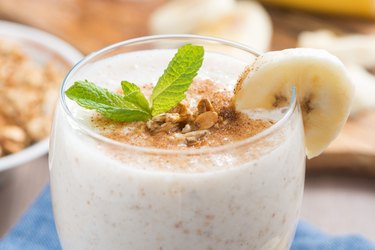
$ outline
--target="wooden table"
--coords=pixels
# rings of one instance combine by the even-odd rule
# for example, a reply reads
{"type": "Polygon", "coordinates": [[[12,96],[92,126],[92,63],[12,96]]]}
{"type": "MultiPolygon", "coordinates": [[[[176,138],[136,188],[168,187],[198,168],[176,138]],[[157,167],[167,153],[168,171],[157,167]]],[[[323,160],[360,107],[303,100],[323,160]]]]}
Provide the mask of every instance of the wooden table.
{"type": "MultiPolygon", "coordinates": [[[[164,0],[133,1],[75,0],[54,1],[50,0],[37,0],[33,1],[23,0],[0,0],[0,18],[28,24],[48,31],[61,37],[74,45],[84,53],[92,51],[111,43],[132,37],[147,35],[147,15],[164,0]]],[[[310,173],[307,178],[302,214],[302,218],[328,232],[337,234],[350,233],[359,233],[375,241],[375,178],[363,175],[352,176],[346,175],[337,175],[337,171],[329,174],[323,171],[318,173],[310,173]]],[[[6,172],[0,173],[0,236],[5,234],[35,198],[42,188],[48,181],[48,173],[47,158],[46,156],[6,172]]],[[[374,23],[366,21],[352,20],[345,18],[332,18],[282,10],[274,8],[268,8],[274,23],[275,31],[272,44],[272,49],[281,49],[295,46],[297,34],[304,29],[313,30],[320,28],[329,28],[338,32],[347,31],[365,33],[375,33],[374,23]]]]}

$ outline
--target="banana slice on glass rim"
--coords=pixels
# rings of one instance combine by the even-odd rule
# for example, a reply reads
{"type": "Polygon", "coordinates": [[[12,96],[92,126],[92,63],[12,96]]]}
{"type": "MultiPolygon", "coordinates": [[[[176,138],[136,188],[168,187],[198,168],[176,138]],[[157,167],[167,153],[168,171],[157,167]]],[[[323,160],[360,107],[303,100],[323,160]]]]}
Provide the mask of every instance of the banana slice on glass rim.
{"type": "Polygon", "coordinates": [[[320,154],[338,134],[345,123],[348,117],[354,93],[354,88],[343,64],[338,58],[323,50],[303,48],[296,48],[279,51],[267,52],[258,57],[252,65],[243,73],[236,86],[234,99],[236,108],[240,110],[261,108],[266,109],[272,109],[282,104],[279,100],[289,100],[292,86],[294,85],[296,89],[297,99],[301,108],[304,126],[306,154],[308,158],[312,158],[320,154]]]}

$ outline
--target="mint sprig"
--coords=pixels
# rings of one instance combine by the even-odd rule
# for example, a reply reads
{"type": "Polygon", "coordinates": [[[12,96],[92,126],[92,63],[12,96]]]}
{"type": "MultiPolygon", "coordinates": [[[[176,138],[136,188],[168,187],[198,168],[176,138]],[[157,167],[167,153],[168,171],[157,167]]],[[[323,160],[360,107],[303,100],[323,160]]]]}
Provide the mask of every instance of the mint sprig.
{"type": "Polygon", "coordinates": [[[192,80],[196,75],[202,64],[203,60],[204,51],[203,47],[190,45],[186,45],[179,48],[179,50],[169,64],[163,75],[159,79],[150,98],[152,105],[152,115],[154,116],[167,111],[174,107],[186,97],[185,93],[191,84],[192,80]]]}
{"type": "Polygon", "coordinates": [[[204,50],[202,46],[197,46],[189,44],[179,47],[178,51],[170,62],[167,68],[159,79],[150,97],[150,103],[136,84],[126,81],[122,81],[121,85],[124,95],[113,93],[104,88],[100,87],[93,83],[86,80],[75,82],[65,93],[68,97],[86,109],[95,110],[111,120],[122,122],[143,121],[150,119],[154,116],[168,111],[173,108],[186,97],[185,93],[191,84],[203,62],[204,50]]]}

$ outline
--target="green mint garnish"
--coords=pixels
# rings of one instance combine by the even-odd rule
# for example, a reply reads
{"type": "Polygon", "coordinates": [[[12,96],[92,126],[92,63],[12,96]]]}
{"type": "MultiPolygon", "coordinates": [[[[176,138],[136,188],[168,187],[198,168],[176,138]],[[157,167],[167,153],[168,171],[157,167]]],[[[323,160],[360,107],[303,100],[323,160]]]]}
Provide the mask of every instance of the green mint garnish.
{"type": "Polygon", "coordinates": [[[170,62],[167,68],[159,79],[151,94],[149,102],[136,84],[126,81],[122,81],[121,85],[124,95],[113,93],[86,80],[75,82],[65,93],[67,97],[73,100],[81,106],[87,109],[95,110],[111,120],[122,122],[143,121],[150,119],[154,116],[168,111],[173,108],[186,97],[185,93],[191,84],[203,62],[204,50],[202,46],[196,46],[188,44],[179,48],[178,51],[170,62]]]}
{"type": "Polygon", "coordinates": [[[143,109],[138,103],[140,102],[135,103],[131,101],[132,97],[130,97],[128,101],[125,96],[118,95],[98,86],[91,82],[85,81],[79,81],[74,83],[65,93],[67,96],[81,106],[87,109],[95,110],[111,120],[128,122],[133,121],[143,121],[149,119],[151,116],[149,109],[143,109]]]}
{"type": "Polygon", "coordinates": [[[124,99],[129,102],[132,103],[142,110],[146,111],[149,115],[151,110],[150,109],[148,100],[146,98],[139,87],[135,84],[126,81],[122,81],[121,84],[122,89],[124,93],[124,99]]]}
{"type": "Polygon", "coordinates": [[[191,84],[193,79],[196,75],[202,64],[203,60],[204,51],[203,47],[199,46],[186,45],[179,48],[179,50],[169,64],[167,68],[159,79],[150,98],[150,102],[152,103],[152,115],[154,116],[167,111],[174,107],[186,97],[185,93],[191,84]]]}

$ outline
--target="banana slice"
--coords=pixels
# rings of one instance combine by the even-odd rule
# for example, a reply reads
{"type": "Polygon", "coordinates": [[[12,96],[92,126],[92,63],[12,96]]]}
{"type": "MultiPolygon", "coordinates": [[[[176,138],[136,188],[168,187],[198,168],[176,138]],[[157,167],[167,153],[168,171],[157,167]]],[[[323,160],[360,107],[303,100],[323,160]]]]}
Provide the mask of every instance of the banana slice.
{"type": "Polygon", "coordinates": [[[268,50],[271,42],[272,34],[272,22],[266,10],[258,2],[252,1],[238,1],[234,8],[229,12],[213,22],[207,23],[209,22],[204,23],[192,32],[201,35],[215,36],[239,42],[248,45],[261,52],[264,52],[268,50]]]}
{"type": "Polygon", "coordinates": [[[190,33],[203,23],[209,23],[219,19],[222,15],[226,15],[235,5],[235,1],[233,0],[172,0],[163,5],[154,12],[150,18],[149,28],[152,34],[184,33],[190,33]]]}
{"type": "Polygon", "coordinates": [[[352,82],[347,74],[344,66],[339,59],[323,50],[297,48],[265,53],[257,58],[253,65],[243,74],[236,87],[234,100],[237,109],[249,109],[260,108],[271,109],[280,105],[282,100],[289,100],[292,84],[296,87],[298,101],[302,111],[305,134],[305,145],[307,157],[311,158],[319,155],[338,134],[345,123],[349,114],[351,102],[353,98],[354,90],[352,82]]]}
{"type": "Polygon", "coordinates": [[[348,73],[350,77],[355,85],[355,89],[356,89],[354,97],[350,115],[353,116],[363,111],[370,110],[370,109],[375,110],[375,77],[362,67],[358,65],[351,64],[347,65],[348,73]]]}
{"type": "Polygon", "coordinates": [[[362,34],[353,34],[342,36],[336,36],[333,32],[326,30],[320,30],[312,32],[303,32],[299,34],[298,41],[298,47],[315,48],[324,49],[337,56],[343,61],[347,63],[354,63],[358,64],[367,68],[375,67],[375,34],[371,34],[366,35],[362,34]]]}

